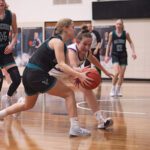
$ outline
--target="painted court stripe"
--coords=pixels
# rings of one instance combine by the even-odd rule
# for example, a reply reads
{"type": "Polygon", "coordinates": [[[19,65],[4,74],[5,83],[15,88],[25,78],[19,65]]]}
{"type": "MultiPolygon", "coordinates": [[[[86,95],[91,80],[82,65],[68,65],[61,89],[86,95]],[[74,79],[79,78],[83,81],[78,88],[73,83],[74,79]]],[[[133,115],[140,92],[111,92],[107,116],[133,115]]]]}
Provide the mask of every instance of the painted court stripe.
{"type": "Polygon", "coordinates": [[[105,100],[96,100],[99,101],[104,102],[102,101],[111,102],[115,102],[116,100],[116,102],[120,100],[121,101],[141,101],[148,100],[149,102],[150,98],[140,98],[142,99],[132,98],[133,99],[129,98],[130,99],[126,98],[121,98],[117,99],[112,97],[112,99],[108,100],[103,99],[105,100]]]}
{"type": "MultiPolygon", "coordinates": [[[[102,110],[100,111],[107,112],[115,113],[126,114],[139,115],[146,115],[146,113],[140,112],[126,112],[114,111],[106,110],[102,110]]],[[[85,104],[87,102],[80,102],[78,103],[77,104],[77,108],[79,108],[83,110],[89,110],[87,111],[91,110],[91,109],[80,106],[81,104],[85,104]]],[[[103,99],[103,101],[104,101],[104,100],[103,99]]]]}

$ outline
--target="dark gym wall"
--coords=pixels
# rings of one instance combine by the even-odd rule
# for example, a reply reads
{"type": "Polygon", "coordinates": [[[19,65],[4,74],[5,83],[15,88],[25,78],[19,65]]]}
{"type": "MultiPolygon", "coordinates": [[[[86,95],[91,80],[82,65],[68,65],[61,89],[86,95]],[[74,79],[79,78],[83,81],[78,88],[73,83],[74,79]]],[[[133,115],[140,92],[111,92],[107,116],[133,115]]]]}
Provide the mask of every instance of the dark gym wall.
{"type": "Polygon", "coordinates": [[[126,0],[124,1],[108,1],[96,2],[92,2],[92,14],[93,20],[106,19],[114,19],[119,18],[126,19],[149,18],[150,18],[150,0],[126,0]]]}

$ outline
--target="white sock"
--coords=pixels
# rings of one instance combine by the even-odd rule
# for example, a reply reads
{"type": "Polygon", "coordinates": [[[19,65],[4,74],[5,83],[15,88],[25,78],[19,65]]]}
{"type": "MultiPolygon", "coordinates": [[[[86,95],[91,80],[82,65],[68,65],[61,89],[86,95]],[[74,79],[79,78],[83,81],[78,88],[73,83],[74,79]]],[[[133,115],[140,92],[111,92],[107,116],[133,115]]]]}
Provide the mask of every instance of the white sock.
{"type": "Polygon", "coordinates": [[[96,118],[96,120],[101,122],[105,122],[105,120],[101,113],[100,109],[99,111],[95,112],[94,114],[96,118]]]}
{"type": "Polygon", "coordinates": [[[115,91],[116,87],[114,84],[112,87],[112,91],[115,91]]]}
{"type": "Polygon", "coordinates": [[[4,109],[0,111],[0,119],[2,119],[7,116],[7,114],[6,109],[4,109]]]}
{"type": "Polygon", "coordinates": [[[73,117],[71,118],[70,119],[71,127],[76,127],[74,126],[79,127],[79,122],[77,117],[73,117]]]}
{"type": "Polygon", "coordinates": [[[6,95],[8,101],[11,101],[11,96],[6,95]]]}
{"type": "Polygon", "coordinates": [[[116,87],[116,92],[119,93],[121,88],[120,84],[119,86],[118,84],[116,87]]]}
{"type": "Polygon", "coordinates": [[[121,86],[119,84],[118,86],[117,84],[116,89],[120,90],[121,86]]]}

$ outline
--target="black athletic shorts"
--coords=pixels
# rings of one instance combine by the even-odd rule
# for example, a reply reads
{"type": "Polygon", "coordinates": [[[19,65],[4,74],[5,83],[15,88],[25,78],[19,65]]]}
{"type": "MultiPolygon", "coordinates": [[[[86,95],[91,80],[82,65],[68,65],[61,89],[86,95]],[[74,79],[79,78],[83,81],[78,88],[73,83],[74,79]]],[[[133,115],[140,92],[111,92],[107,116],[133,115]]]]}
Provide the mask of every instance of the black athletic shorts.
{"type": "Polygon", "coordinates": [[[126,65],[124,66],[128,65],[127,56],[127,52],[126,51],[124,52],[112,52],[112,62],[113,64],[117,63],[122,66],[126,65]]]}
{"type": "Polygon", "coordinates": [[[43,93],[47,91],[53,87],[56,83],[57,79],[55,77],[51,76],[47,73],[43,71],[35,69],[28,68],[26,67],[23,73],[23,83],[25,91],[28,96],[34,95],[39,93],[43,93]]]}

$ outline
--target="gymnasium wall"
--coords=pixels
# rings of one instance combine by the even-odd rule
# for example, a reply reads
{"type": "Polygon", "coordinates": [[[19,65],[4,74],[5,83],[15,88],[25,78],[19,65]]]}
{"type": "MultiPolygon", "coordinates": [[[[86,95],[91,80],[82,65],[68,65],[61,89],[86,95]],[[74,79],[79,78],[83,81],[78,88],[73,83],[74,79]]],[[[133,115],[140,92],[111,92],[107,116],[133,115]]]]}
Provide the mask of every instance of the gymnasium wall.
{"type": "Polygon", "coordinates": [[[82,0],[82,3],[62,5],[55,5],[53,4],[53,0],[6,0],[10,6],[10,10],[11,9],[17,13],[18,21],[19,22],[38,22],[51,21],[55,21],[63,17],[67,17],[71,18],[75,20],[87,20],[92,18],[92,3],[91,5],[92,0],[82,0]]]}
{"type": "MultiPolygon", "coordinates": [[[[129,44],[127,44],[128,56],[129,61],[129,65],[128,65],[125,77],[128,78],[139,78],[150,79],[150,42],[149,38],[150,32],[150,19],[135,19],[137,20],[131,19],[133,20],[124,20],[125,28],[130,34],[131,37],[135,45],[135,49],[137,53],[137,60],[133,61],[133,60],[131,57],[131,50],[129,44]]],[[[99,21],[93,21],[93,23],[95,26],[102,25],[108,25],[115,24],[115,20],[103,20],[99,21]]]]}
{"type": "MultiPolygon", "coordinates": [[[[53,0],[20,0],[5,0],[7,1],[9,5],[11,10],[15,12],[17,15],[18,25],[21,27],[44,27],[44,22],[47,21],[56,21],[61,18],[66,17],[71,18],[74,20],[92,20],[92,6],[91,2],[94,0],[82,0],[82,3],[77,4],[57,5],[53,5],[53,0]]],[[[149,38],[150,32],[150,19],[131,19],[129,20],[124,20],[125,24],[125,28],[130,34],[134,42],[138,57],[136,61],[133,61],[131,57],[131,52],[129,46],[130,45],[127,45],[129,54],[129,65],[127,69],[126,76],[126,78],[137,78],[150,79],[150,42],[149,38]]],[[[116,20],[102,20],[94,21],[93,19],[93,25],[97,26],[114,25],[115,21],[116,20]]]]}

